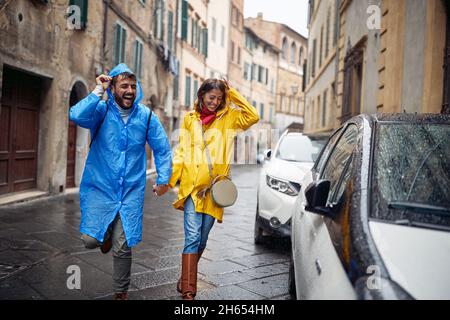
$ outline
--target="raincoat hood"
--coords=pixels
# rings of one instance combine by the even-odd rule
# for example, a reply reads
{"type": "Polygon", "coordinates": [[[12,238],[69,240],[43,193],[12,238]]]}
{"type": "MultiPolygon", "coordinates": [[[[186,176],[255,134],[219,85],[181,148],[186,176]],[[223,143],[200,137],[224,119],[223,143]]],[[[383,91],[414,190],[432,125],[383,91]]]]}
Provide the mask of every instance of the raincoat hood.
{"type": "MultiPolygon", "coordinates": [[[[111,70],[109,74],[110,77],[115,77],[123,73],[130,73],[134,75],[136,74],[124,63],[120,63],[111,70]]],[[[143,98],[143,93],[141,85],[139,80],[136,75],[137,82],[136,85],[136,97],[132,108],[134,109],[140,102],[143,98]]],[[[111,91],[109,87],[107,90],[108,100],[113,102],[115,101],[113,93],[111,91]]]]}

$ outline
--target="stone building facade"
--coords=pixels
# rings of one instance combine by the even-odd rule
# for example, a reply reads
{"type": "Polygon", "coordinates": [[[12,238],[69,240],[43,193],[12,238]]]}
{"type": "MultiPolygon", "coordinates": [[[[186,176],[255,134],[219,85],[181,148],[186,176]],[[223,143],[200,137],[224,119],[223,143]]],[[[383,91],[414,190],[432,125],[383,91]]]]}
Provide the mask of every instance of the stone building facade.
{"type": "Polygon", "coordinates": [[[309,27],[310,32],[306,96],[306,131],[317,133],[321,132],[330,133],[351,117],[361,113],[394,112],[449,113],[450,82],[449,61],[448,57],[450,38],[449,8],[448,1],[436,0],[425,1],[419,0],[363,0],[359,1],[347,0],[329,0],[315,1],[311,0],[309,27]],[[333,47],[328,57],[323,57],[321,29],[324,24],[336,27],[333,37],[333,47]],[[330,15],[332,23],[327,22],[330,15]]]}
{"type": "Polygon", "coordinates": [[[284,24],[264,20],[263,16],[260,12],[256,18],[246,18],[245,21],[246,26],[271,45],[279,50],[277,75],[273,78],[274,84],[270,83],[270,86],[274,85],[276,94],[273,126],[281,130],[285,129],[294,123],[296,124],[303,125],[304,119],[304,91],[303,76],[306,65],[306,56],[308,40],[303,36],[284,24]]]}
{"type": "Polygon", "coordinates": [[[167,66],[167,56],[161,48],[161,40],[154,36],[154,1],[145,1],[92,1],[56,0],[52,1],[28,0],[0,1],[0,77],[1,81],[0,130],[0,195],[29,190],[39,190],[45,193],[57,194],[79,184],[88,150],[89,134],[87,130],[75,126],[68,121],[68,108],[87,95],[95,86],[96,75],[108,72],[116,63],[125,62],[137,73],[142,84],[145,98],[142,102],[154,109],[164,124],[168,123],[164,105],[169,98],[167,92],[173,81],[173,73],[167,66]],[[70,9],[69,5],[77,5],[80,9],[79,19],[73,19],[77,12],[70,9]]]}

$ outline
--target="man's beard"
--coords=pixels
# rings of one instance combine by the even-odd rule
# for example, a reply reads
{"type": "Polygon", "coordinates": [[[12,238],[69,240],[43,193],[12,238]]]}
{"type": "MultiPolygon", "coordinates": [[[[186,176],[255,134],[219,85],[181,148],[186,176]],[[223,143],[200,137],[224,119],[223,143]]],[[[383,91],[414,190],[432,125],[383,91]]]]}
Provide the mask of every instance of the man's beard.
{"type": "Polygon", "coordinates": [[[122,97],[115,96],[115,100],[118,105],[122,108],[127,109],[131,108],[133,105],[135,100],[135,96],[126,96],[132,99],[130,100],[128,100],[124,98],[126,95],[120,96],[122,97]],[[130,103],[130,105],[125,104],[127,103],[130,103]]]}

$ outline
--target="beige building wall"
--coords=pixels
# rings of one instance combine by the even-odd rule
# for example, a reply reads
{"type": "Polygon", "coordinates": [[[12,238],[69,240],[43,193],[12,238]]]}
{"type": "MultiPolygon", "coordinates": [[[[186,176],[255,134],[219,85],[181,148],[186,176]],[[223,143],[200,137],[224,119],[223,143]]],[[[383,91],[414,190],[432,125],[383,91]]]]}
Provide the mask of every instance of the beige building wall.
{"type": "Polygon", "coordinates": [[[424,2],[399,0],[400,1],[384,0],[382,4],[382,17],[381,44],[379,62],[379,88],[377,104],[377,112],[399,112],[403,111],[425,113],[423,112],[439,113],[442,109],[444,73],[443,75],[444,54],[447,17],[444,3],[439,0],[432,0],[424,2]]]}
{"type": "MultiPolygon", "coordinates": [[[[48,4],[21,0],[5,2],[0,13],[0,80],[5,68],[13,68],[21,72],[32,74],[40,79],[42,84],[41,101],[39,113],[39,136],[37,148],[37,189],[54,193],[65,191],[66,179],[68,132],[68,113],[70,96],[73,89],[81,99],[95,87],[95,77],[101,73],[107,73],[113,66],[115,31],[116,23],[120,24],[127,32],[125,48],[125,62],[134,70],[134,48],[136,39],[141,41],[143,46],[142,69],[141,81],[145,97],[143,103],[154,108],[163,123],[167,123],[164,106],[173,77],[165,68],[161,58],[157,55],[156,48],[160,42],[153,35],[153,2],[128,1],[125,6],[122,1],[112,0],[107,8],[105,17],[105,3],[101,1],[89,1],[86,29],[70,29],[66,19],[69,1],[63,0],[56,0],[48,4]]],[[[77,127],[75,166],[75,185],[79,184],[88,152],[89,136],[88,130],[77,127]]]]}
{"type": "Polygon", "coordinates": [[[366,10],[371,6],[380,6],[381,1],[362,0],[360,1],[342,1],[339,10],[340,17],[339,20],[339,36],[337,52],[338,58],[337,104],[334,107],[334,113],[330,110],[330,114],[335,114],[330,124],[335,128],[352,116],[361,113],[371,114],[376,112],[377,108],[378,80],[378,59],[380,47],[380,30],[375,26],[368,28],[368,21],[373,22],[366,10]],[[360,51],[362,56],[361,61],[361,77],[360,102],[359,111],[349,113],[343,108],[344,100],[345,60],[352,60],[349,58],[355,50],[360,51]]]}
{"type": "Polygon", "coordinates": [[[336,103],[337,99],[334,90],[336,83],[336,53],[337,39],[335,35],[336,29],[335,23],[336,13],[335,1],[331,0],[323,0],[321,1],[314,1],[314,8],[310,8],[310,15],[309,28],[306,83],[305,98],[305,126],[304,131],[309,133],[316,132],[329,132],[335,127],[334,120],[337,116],[336,111],[336,103]]]}
{"type": "Polygon", "coordinates": [[[253,59],[253,53],[249,47],[248,48],[244,43],[242,53],[242,64],[238,67],[234,64],[230,64],[230,80],[231,84],[235,86],[243,96],[247,98],[250,103],[252,103],[252,91],[253,85],[250,77],[251,71],[251,67],[253,59]]]}
{"type": "MultiPolygon", "coordinates": [[[[90,25],[85,31],[69,30],[64,16],[68,1],[56,1],[52,7],[42,4],[35,5],[25,0],[7,2],[0,12],[0,62],[1,68],[0,79],[3,79],[3,70],[7,67],[12,67],[20,72],[29,73],[39,78],[42,85],[40,109],[39,114],[39,135],[37,149],[37,188],[43,191],[58,193],[64,190],[66,174],[68,115],[70,92],[75,83],[79,83],[80,93],[86,95],[95,85],[96,71],[101,71],[101,47],[102,33],[101,24],[96,22],[95,11],[102,11],[102,3],[92,3],[92,9],[88,11],[90,25]]],[[[78,148],[80,156],[86,154],[88,134],[86,130],[79,130],[78,148]]]]}
{"type": "Polygon", "coordinates": [[[243,17],[244,5],[244,0],[231,0],[230,15],[229,50],[228,48],[228,78],[231,84],[235,87],[246,97],[250,97],[250,83],[244,79],[244,61],[251,61],[251,54],[245,45],[244,30],[244,21],[243,17]],[[237,58],[236,48],[240,48],[241,53],[240,62],[237,58]],[[235,54],[232,60],[232,45],[234,42],[235,54]]]}
{"type": "Polygon", "coordinates": [[[206,60],[207,68],[205,78],[215,78],[228,77],[228,69],[229,65],[228,61],[229,57],[229,44],[230,24],[231,4],[231,0],[210,0],[208,6],[208,31],[209,35],[208,44],[208,56],[206,60]]]}
{"type": "Polygon", "coordinates": [[[267,123],[273,124],[275,120],[276,86],[277,80],[278,58],[278,51],[269,44],[260,40],[252,51],[252,64],[254,67],[253,72],[251,92],[251,103],[256,103],[255,106],[260,116],[260,121],[267,123]],[[264,71],[260,69],[264,67],[264,71]]]}
{"type": "Polygon", "coordinates": [[[182,10],[181,6],[183,1],[180,1],[178,11],[178,20],[179,26],[177,41],[180,63],[179,92],[180,106],[185,107],[180,109],[180,118],[181,120],[185,111],[191,109],[196,98],[195,83],[199,87],[207,76],[206,71],[206,56],[197,48],[193,44],[193,27],[192,20],[198,21],[198,25],[206,29],[208,20],[207,9],[208,11],[207,2],[200,0],[193,0],[188,2],[188,23],[187,40],[183,40],[181,35],[182,15],[182,10]],[[190,85],[188,84],[187,79],[190,78],[190,85]]]}
{"type": "Polygon", "coordinates": [[[274,127],[281,129],[285,128],[294,122],[303,124],[304,108],[303,77],[304,64],[306,63],[307,43],[307,39],[284,24],[277,23],[264,20],[262,14],[258,14],[257,18],[246,18],[246,25],[250,28],[261,38],[270,43],[280,51],[278,58],[278,66],[275,89],[276,93],[275,104],[276,114],[274,123],[274,127]]]}
{"type": "Polygon", "coordinates": [[[330,132],[351,116],[361,113],[390,112],[425,112],[438,113],[442,110],[444,74],[443,68],[447,17],[445,3],[439,0],[424,1],[420,0],[393,0],[363,1],[345,0],[339,1],[338,16],[339,35],[337,48],[333,47],[328,57],[322,57],[322,66],[320,66],[320,40],[327,6],[332,7],[335,1],[314,1],[315,8],[311,12],[307,78],[307,83],[306,132],[330,132]],[[360,102],[359,109],[348,111],[350,104],[346,104],[350,96],[345,89],[346,69],[346,61],[356,49],[361,52],[361,67],[359,79],[351,83],[354,89],[359,81],[360,102]],[[372,15],[377,13],[371,10],[368,12],[369,5],[379,7],[380,28],[369,27],[368,23],[373,22],[372,15]],[[328,98],[324,107],[324,92],[327,88],[332,91],[336,87],[336,93],[332,100],[328,98]],[[316,48],[314,57],[314,39],[316,48]],[[335,63],[338,58],[337,70],[335,63]]]}

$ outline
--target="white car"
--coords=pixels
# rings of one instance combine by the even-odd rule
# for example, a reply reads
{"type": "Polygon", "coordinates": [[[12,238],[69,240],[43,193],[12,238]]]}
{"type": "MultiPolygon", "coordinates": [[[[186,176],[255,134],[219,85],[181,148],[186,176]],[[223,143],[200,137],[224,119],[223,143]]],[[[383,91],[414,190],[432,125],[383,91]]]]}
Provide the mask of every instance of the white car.
{"type": "Polygon", "coordinates": [[[292,258],[289,276],[289,291],[299,299],[450,299],[450,116],[425,114],[358,115],[346,122],[333,134],[311,170],[304,176],[302,190],[297,199],[292,219],[292,258]]]}
{"type": "Polygon", "coordinates": [[[326,141],[326,137],[313,137],[297,132],[284,131],[272,153],[271,149],[265,152],[266,159],[260,173],[257,196],[257,202],[254,235],[254,239],[256,244],[262,243],[264,234],[269,234],[284,237],[290,237],[291,232],[290,225],[293,204],[301,188],[300,182],[307,171],[308,173],[326,141]]]}

